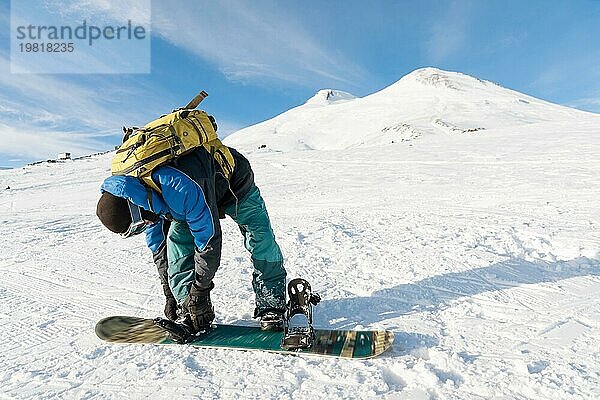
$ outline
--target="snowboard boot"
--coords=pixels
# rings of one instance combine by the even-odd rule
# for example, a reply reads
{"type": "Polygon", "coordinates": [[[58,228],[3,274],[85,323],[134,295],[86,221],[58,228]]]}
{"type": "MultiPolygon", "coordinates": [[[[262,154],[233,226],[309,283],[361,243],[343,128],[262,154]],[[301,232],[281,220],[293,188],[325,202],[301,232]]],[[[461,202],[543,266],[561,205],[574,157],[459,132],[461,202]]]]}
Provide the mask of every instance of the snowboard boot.
{"type": "Polygon", "coordinates": [[[262,313],[260,317],[260,322],[261,330],[266,331],[282,331],[284,322],[283,312],[279,311],[267,311],[262,313]]]}

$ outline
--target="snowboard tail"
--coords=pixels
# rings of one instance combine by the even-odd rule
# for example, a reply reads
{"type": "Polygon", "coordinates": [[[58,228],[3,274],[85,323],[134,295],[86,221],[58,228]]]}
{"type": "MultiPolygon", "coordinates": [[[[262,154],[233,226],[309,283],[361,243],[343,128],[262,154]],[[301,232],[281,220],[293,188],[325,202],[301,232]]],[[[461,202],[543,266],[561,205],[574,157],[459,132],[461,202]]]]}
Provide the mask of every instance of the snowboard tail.
{"type": "MultiPolygon", "coordinates": [[[[217,324],[208,332],[199,334],[186,345],[208,348],[226,348],[244,350],[257,350],[288,354],[304,354],[361,359],[374,357],[379,355],[391,347],[394,339],[393,332],[383,330],[365,331],[314,329],[314,340],[311,347],[303,349],[292,350],[281,347],[284,332],[278,331],[263,331],[259,327],[217,324]]],[[[100,320],[96,326],[96,333],[99,338],[108,342],[122,343],[175,344],[170,338],[169,331],[163,328],[152,319],[124,316],[112,316],[100,320]]]]}

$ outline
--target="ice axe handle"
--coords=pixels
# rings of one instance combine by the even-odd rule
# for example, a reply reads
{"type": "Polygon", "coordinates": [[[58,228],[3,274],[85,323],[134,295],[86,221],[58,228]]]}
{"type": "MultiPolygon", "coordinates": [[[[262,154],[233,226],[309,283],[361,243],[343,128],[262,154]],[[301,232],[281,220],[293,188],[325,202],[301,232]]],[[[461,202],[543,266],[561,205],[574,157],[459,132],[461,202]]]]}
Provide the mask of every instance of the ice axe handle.
{"type": "Polygon", "coordinates": [[[208,93],[203,90],[192,99],[184,108],[185,109],[195,109],[208,95],[208,93]]]}

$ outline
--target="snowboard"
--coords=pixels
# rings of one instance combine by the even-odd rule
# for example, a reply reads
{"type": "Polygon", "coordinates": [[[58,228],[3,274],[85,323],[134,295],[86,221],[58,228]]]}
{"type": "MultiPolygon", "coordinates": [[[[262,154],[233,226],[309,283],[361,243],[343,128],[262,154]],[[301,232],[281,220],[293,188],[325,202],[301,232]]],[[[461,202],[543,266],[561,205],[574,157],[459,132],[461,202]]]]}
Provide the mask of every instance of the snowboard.
{"type": "MultiPolygon", "coordinates": [[[[224,348],[242,350],[253,350],[287,354],[296,354],[361,359],[376,357],[391,347],[394,339],[393,332],[381,330],[365,331],[315,329],[315,340],[310,348],[293,350],[286,350],[281,347],[283,331],[262,331],[260,327],[216,324],[212,329],[195,337],[193,341],[186,344],[191,346],[205,348],[224,348]]],[[[102,319],[98,322],[95,329],[97,336],[104,341],[118,343],[179,344],[170,339],[168,331],[156,324],[155,320],[128,316],[113,316],[102,319]]]]}

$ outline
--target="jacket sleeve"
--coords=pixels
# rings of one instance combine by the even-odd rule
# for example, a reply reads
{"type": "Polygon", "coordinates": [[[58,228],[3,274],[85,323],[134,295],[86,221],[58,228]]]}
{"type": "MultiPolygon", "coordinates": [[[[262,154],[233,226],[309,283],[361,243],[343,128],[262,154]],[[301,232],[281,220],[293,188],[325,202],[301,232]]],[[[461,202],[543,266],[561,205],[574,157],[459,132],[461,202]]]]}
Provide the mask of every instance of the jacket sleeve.
{"type": "Polygon", "coordinates": [[[145,233],[146,235],[146,242],[148,247],[152,252],[154,254],[158,253],[165,246],[166,242],[166,237],[168,230],[168,222],[161,217],[158,221],[147,226],[145,233]]]}
{"type": "Polygon", "coordinates": [[[203,189],[194,181],[183,173],[172,167],[160,167],[153,175],[153,177],[161,187],[162,197],[168,208],[173,212],[173,216],[179,215],[184,217],[194,238],[195,245],[200,251],[204,251],[215,233],[214,223],[214,219],[206,199],[203,189]]]}

